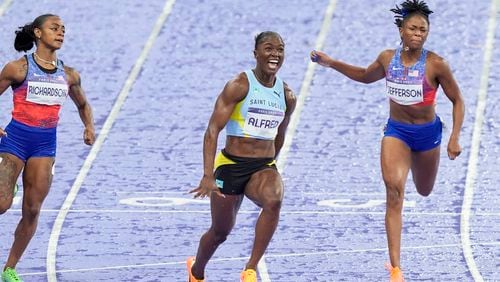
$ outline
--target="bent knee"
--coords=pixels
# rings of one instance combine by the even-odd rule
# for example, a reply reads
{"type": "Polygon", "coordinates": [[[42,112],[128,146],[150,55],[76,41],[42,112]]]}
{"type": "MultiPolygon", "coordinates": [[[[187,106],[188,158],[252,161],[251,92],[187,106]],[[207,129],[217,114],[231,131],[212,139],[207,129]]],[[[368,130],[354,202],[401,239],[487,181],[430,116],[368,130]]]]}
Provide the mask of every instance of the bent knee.
{"type": "Polygon", "coordinates": [[[263,202],[262,207],[262,209],[269,211],[278,212],[280,211],[282,204],[282,199],[271,199],[263,202]]]}
{"type": "Polygon", "coordinates": [[[426,197],[430,195],[433,189],[433,187],[431,186],[429,187],[417,187],[417,189],[416,189],[418,193],[422,196],[426,197]]]}
{"type": "Polygon", "coordinates": [[[4,197],[6,198],[1,199],[0,204],[0,214],[4,214],[10,208],[12,204],[12,198],[8,199],[10,198],[4,197]]]}
{"type": "Polygon", "coordinates": [[[227,238],[230,232],[226,231],[215,231],[214,229],[214,239],[217,244],[221,244],[226,241],[227,238]]]}
{"type": "Polygon", "coordinates": [[[41,205],[37,205],[39,204],[35,205],[23,206],[23,217],[30,219],[37,219],[40,213],[41,205]]]}
{"type": "Polygon", "coordinates": [[[403,189],[399,187],[389,186],[387,186],[386,196],[387,206],[391,208],[401,208],[403,204],[404,198],[404,196],[403,189]]]}
{"type": "Polygon", "coordinates": [[[5,213],[11,206],[11,203],[6,202],[2,202],[1,204],[0,202],[0,215],[5,213]]]}

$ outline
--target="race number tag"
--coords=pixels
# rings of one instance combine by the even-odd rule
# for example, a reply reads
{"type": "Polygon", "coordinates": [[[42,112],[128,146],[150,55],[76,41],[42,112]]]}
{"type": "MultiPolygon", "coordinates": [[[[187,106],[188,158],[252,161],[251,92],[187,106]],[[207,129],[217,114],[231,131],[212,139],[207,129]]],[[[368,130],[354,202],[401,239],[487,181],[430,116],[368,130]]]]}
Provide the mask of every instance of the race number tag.
{"type": "Polygon", "coordinates": [[[280,124],[284,118],[284,112],[273,110],[262,109],[256,108],[249,108],[247,114],[245,121],[245,124],[243,129],[244,133],[249,135],[263,138],[268,139],[273,139],[277,134],[278,128],[280,124]]]}
{"type": "Polygon", "coordinates": [[[424,101],[424,97],[423,92],[423,88],[421,83],[417,84],[405,84],[395,83],[388,80],[386,85],[387,95],[390,99],[399,104],[404,105],[410,105],[419,103],[424,101]]]}
{"type": "Polygon", "coordinates": [[[68,88],[67,84],[60,84],[44,82],[32,81],[28,81],[27,94],[26,100],[34,103],[48,105],[62,105],[66,99],[68,95],[68,88]]]}

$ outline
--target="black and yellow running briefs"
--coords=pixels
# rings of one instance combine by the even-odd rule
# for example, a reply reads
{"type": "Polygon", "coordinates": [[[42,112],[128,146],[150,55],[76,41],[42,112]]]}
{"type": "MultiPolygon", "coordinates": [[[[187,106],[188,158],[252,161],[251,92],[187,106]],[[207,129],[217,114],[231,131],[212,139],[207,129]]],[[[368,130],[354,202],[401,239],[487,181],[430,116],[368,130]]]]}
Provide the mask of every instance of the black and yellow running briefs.
{"type": "Polygon", "coordinates": [[[276,169],[276,161],[272,158],[258,158],[238,157],[230,155],[224,149],[216,156],[214,164],[215,170],[214,175],[216,180],[216,184],[223,194],[236,195],[243,194],[247,183],[255,172],[268,168],[276,169]]]}

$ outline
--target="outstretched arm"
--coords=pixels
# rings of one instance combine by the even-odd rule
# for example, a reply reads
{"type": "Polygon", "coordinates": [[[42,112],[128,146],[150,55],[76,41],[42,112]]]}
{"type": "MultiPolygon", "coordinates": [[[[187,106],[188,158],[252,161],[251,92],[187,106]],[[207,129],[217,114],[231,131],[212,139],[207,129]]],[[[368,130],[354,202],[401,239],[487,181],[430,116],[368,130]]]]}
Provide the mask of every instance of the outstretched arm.
{"type": "Polygon", "coordinates": [[[310,57],[312,61],[317,63],[322,66],[332,68],[353,80],[364,83],[371,83],[379,80],[385,77],[385,69],[384,65],[387,65],[386,61],[389,57],[390,60],[391,51],[387,50],[382,52],[375,61],[366,68],[356,66],[348,64],[332,58],[323,52],[315,50],[311,52],[310,57]]]}
{"type": "Polygon", "coordinates": [[[78,110],[80,118],[84,125],[84,133],[83,137],[85,144],[90,145],[94,144],[95,138],[95,133],[93,116],[91,107],[87,100],[83,90],[81,86],[81,81],[79,73],[72,68],[68,67],[65,67],[69,88],[69,94],[72,100],[76,106],[78,110]]]}

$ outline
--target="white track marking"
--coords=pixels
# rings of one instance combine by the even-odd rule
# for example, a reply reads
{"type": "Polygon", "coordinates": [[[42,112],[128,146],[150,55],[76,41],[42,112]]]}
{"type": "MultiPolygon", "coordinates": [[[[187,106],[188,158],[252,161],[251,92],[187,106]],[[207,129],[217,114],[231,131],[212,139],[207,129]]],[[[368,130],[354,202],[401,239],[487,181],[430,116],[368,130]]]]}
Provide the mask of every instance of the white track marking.
{"type": "Polygon", "coordinates": [[[463,202],[462,206],[460,232],[463,252],[466,262],[474,281],[484,281],[478,269],[474,259],[473,251],[471,247],[470,234],[470,214],[474,193],[474,187],[477,175],[478,157],[479,153],[480,141],[484,117],[487,95],[488,86],[494,41],[496,24],[496,19],[498,11],[499,0],[492,0],[488,24],[487,36],[485,44],[485,50],[483,60],[483,66],[476,110],[474,128],[472,138],[471,151],[468,165],[463,202]]]}
{"type": "MultiPolygon", "coordinates": [[[[169,262],[148,263],[113,266],[90,268],[70,269],[58,270],[57,273],[92,272],[105,270],[124,269],[134,269],[152,267],[159,267],[177,265],[184,265],[186,261],[171,261],[169,262]]],[[[325,251],[296,253],[280,254],[271,254],[266,257],[273,258],[305,257],[314,256],[332,255],[343,254],[361,253],[380,252],[386,252],[386,247],[380,248],[361,249],[349,250],[325,251]]],[[[405,250],[418,250],[429,249],[433,250],[439,248],[445,249],[450,248],[460,248],[460,244],[456,243],[457,244],[448,244],[430,245],[407,247],[401,247],[405,250]]],[[[211,259],[212,263],[218,262],[235,261],[246,260],[250,257],[230,257],[226,258],[217,258],[211,259]]],[[[22,274],[22,276],[33,276],[46,274],[46,272],[31,272],[22,274]]],[[[492,242],[490,243],[481,243],[475,245],[488,246],[493,246],[500,245],[500,242],[492,242]]]]}
{"type": "MultiPolygon", "coordinates": [[[[311,85],[314,73],[317,64],[309,61],[306,72],[302,83],[294,113],[291,118],[286,134],[284,143],[279,155],[277,162],[277,167],[279,171],[283,171],[292,142],[300,117],[301,112],[305,102],[306,98],[309,94],[309,89],[311,85]]],[[[335,0],[330,0],[329,4],[324,14],[322,25],[315,44],[314,49],[317,50],[323,49],[327,34],[330,29],[332,18],[337,1],[335,0]]],[[[263,282],[271,282],[265,262],[265,255],[259,262],[257,268],[262,281],[263,282]]]]}
{"type": "MultiPolygon", "coordinates": [[[[189,214],[193,213],[200,214],[211,214],[210,210],[171,210],[149,209],[72,209],[67,212],[76,213],[94,213],[98,214],[103,213],[113,213],[118,214],[135,213],[139,214],[143,213],[164,214],[180,214],[184,213],[189,214]]],[[[365,210],[361,211],[336,211],[314,210],[297,210],[293,211],[281,211],[281,214],[294,215],[311,215],[309,214],[318,215],[385,215],[385,211],[369,211],[365,210]]],[[[404,211],[405,215],[420,216],[458,216],[462,213],[452,212],[418,212],[404,211]]],[[[475,212],[474,216],[486,216],[499,217],[500,213],[490,212],[475,212]]],[[[240,210],[237,214],[255,214],[261,212],[257,210],[240,210]]],[[[61,211],[57,209],[42,209],[41,213],[58,213],[61,211]]],[[[22,209],[10,209],[7,213],[21,213],[22,209]]]]}
{"type": "MultiPolygon", "coordinates": [[[[309,61],[302,85],[299,93],[295,111],[291,118],[287,131],[284,143],[279,155],[277,162],[277,167],[281,170],[284,168],[291,145],[300,117],[300,115],[306,99],[309,95],[309,89],[312,82],[315,69],[317,64],[308,60],[309,61]]],[[[327,8],[324,16],[322,25],[315,44],[314,49],[317,50],[323,49],[327,34],[330,28],[332,18],[337,0],[331,0],[327,8]]]]}
{"type": "Polygon", "coordinates": [[[5,0],[0,6],[0,17],[3,16],[3,15],[5,12],[9,7],[13,1],[14,0],[5,0]]]}
{"type": "Polygon", "coordinates": [[[132,86],[135,82],[149,53],[165,22],[173,7],[175,0],[167,0],[161,14],[158,18],[148,39],[145,44],[142,51],[128,77],[109,115],[104,124],[81,169],[62,206],[54,223],[50,237],[48,247],[46,263],[47,271],[47,278],[49,282],[57,281],[56,272],[56,254],[59,237],[63,226],[64,221],[80,189],[82,184],[90,169],[92,164],[100,150],[112,127],[129,93],[132,86]]]}

